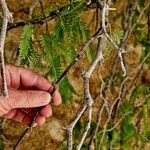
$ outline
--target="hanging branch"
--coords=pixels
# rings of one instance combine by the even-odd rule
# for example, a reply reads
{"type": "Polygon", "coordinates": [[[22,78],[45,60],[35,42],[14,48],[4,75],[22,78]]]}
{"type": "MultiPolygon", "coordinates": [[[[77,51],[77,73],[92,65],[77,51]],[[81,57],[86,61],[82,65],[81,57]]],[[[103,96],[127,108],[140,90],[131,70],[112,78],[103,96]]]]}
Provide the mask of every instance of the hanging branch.
{"type": "Polygon", "coordinates": [[[0,40],[0,68],[1,80],[0,91],[0,95],[8,97],[8,92],[6,80],[5,70],[4,55],[4,46],[6,34],[7,29],[8,21],[12,21],[12,13],[8,10],[7,5],[5,1],[6,0],[0,0],[1,8],[2,6],[3,16],[3,22],[1,31],[0,40]]]}

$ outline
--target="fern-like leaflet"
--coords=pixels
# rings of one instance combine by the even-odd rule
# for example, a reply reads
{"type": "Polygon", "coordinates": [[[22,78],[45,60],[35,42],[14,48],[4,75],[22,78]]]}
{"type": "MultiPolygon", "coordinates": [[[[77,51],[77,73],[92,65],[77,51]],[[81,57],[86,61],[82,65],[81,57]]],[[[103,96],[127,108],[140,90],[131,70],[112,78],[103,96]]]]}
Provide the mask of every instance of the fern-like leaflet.
{"type": "Polygon", "coordinates": [[[27,65],[29,67],[30,62],[30,58],[32,49],[32,42],[33,30],[33,26],[31,25],[26,25],[25,27],[24,25],[23,32],[21,35],[20,41],[19,48],[20,61],[21,65],[27,65]]]}

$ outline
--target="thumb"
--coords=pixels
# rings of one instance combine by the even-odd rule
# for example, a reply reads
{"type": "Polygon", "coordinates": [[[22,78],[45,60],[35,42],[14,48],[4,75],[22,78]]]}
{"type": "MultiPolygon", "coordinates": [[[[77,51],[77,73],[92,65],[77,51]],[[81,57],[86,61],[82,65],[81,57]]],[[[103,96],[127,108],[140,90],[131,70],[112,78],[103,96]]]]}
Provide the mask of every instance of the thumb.
{"type": "Polygon", "coordinates": [[[9,104],[13,109],[16,108],[25,108],[38,107],[46,105],[50,102],[51,98],[50,94],[48,92],[44,91],[39,91],[25,90],[27,91],[19,90],[14,90],[14,89],[9,91],[9,99],[8,97],[9,104]]]}

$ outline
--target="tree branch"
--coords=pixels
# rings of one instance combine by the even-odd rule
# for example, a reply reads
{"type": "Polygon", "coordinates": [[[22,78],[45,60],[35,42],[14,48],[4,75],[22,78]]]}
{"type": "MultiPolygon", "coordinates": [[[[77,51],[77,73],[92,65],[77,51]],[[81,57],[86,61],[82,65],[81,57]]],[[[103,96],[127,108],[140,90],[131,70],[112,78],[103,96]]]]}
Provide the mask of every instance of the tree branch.
{"type": "Polygon", "coordinates": [[[0,3],[2,7],[3,15],[3,22],[1,31],[0,40],[0,68],[1,80],[0,91],[0,95],[8,97],[8,92],[6,80],[5,70],[4,55],[4,46],[6,34],[7,29],[8,21],[12,21],[12,13],[8,10],[7,5],[5,1],[6,0],[0,0],[0,3]]]}
{"type": "Polygon", "coordinates": [[[88,122],[86,126],[86,128],[79,143],[77,147],[77,150],[80,150],[86,137],[91,125],[92,117],[92,106],[93,102],[90,92],[89,85],[89,81],[92,73],[96,67],[99,61],[101,61],[99,62],[103,61],[102,46],[102,45],[100,42],[98,46],[98,51],[95,57],[90,65],[83,75],[82,78],[83,76],[84,84],[83,82],[84,86],[84,101],[85,101],[84,103],[86,106],[88,110],[88,122]]]}

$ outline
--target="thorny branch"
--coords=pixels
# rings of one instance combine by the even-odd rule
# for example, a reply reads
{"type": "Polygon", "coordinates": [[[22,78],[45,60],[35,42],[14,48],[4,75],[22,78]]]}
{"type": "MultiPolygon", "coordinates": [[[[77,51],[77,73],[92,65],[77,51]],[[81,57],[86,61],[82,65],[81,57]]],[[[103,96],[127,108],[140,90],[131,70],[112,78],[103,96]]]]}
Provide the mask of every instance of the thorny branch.
{"type": "MultiPolygon", "coordinates": [[[[93,101],[90,94],[89,83],[90,78],[92,73],[96,67],[96,64],[97,66],[98,62],[102,62],[103,61],[102,46],[101,42],[99,42],[98,47],[98,51],[95,57],[90,65],[83,75],[84,83],[84,102],[85,100],[84,104],[87,106],[88,112],[88,121],[85,132],[84,132],[82,137],[77,147],[77,150],[80,150],[87,135],[88,131],[90,128],[92,117],[92,105],[93,101]]],[[[102,39],[102,36],[101,37],[102,39]]]]}
{"type": "Polygon", "coordinates": [[[2,6],[3,16],[3,22],[1,31],[0,40],[0,67],[1,81],[2,85],[0,87],[0,95],[8,97],[8,92],[6,80],[5,70],[4,55],[4,46],[6,34],[7,29],[8,21],[12,21],[12,13],[8,10],[7,5],[5,1],[6,0],[0,0],[1,8],[2,6]]]}
{"type": "Polygon", "coordinates": [[[88,110],[88,122],[84,132],[80,141],[77,147],[77,150],[80,150],[83,143],[87,135],[88,131],[90,128],[92,117],[92,106],[93,100],[92,100],[89,88],[89,80],[91,75],[99,61],[103,61],[103,57],[101,49],[102,47],[100,46],[103,46],[99,44],[98,49],[98,51],[95,57],[88,68],[83,74],[82,76],[84,81],[83,85],[84,89],[84,99],[82,104],[78,112],[73,120],[66,129],[68,134],[68,148],[66,149],[71,150],[72,150],[73,146],[73,142],[72,135],[74,133],[72,133],[75,126],[78,121],[82,115],[85,111],[87,108],[88,110]]]}

